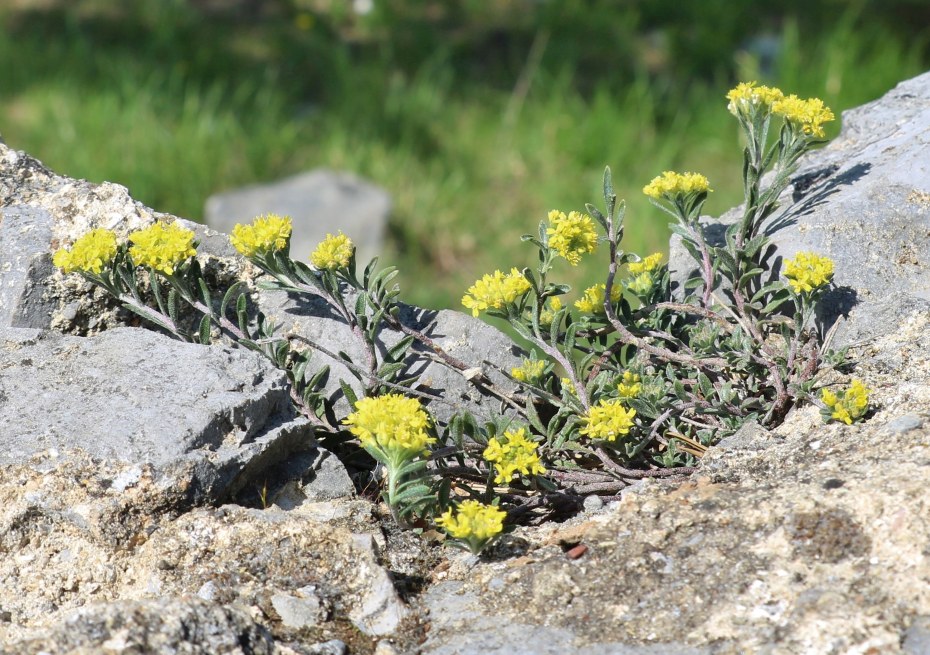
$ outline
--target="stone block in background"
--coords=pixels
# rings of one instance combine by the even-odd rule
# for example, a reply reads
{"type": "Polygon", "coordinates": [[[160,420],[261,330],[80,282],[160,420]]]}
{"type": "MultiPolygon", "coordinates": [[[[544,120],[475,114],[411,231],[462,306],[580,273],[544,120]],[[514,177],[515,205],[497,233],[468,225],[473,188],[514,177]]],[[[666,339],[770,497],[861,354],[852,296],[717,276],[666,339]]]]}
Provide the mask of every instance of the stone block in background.
{"type": "Polygon", "coordinates": [[[329,234],[337,234],[340,230],[352,239],[357,248],[359,270],[363,270],[370,258],[381,255],[387,222],[391,211],[391,199],[386,191],[351,174],[320,169],[292,176],[276,182],[245,187],[216,194],[206,200],[204,221],[210,227],[228,235],[235,224],[249,222],[260,214],[273,213],[290,216],[294,222],[291,242],[291,257],[306,262],[313,248],[329,234]]]}

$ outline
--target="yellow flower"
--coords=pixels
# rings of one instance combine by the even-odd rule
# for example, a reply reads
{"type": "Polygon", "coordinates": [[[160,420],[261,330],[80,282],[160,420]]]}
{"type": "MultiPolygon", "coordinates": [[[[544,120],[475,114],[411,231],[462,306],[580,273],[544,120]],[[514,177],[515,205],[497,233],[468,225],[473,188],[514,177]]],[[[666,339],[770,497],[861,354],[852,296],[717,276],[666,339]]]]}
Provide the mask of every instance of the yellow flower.
{"type": "Polygon", "coordinates": [[[551,226],[546,230],[549,237],[549,245],[556,253],[564,258],[573,266],[579,263],[582,255],[593,252],[597,244],[597,234],[593,220],[587,215],[574,211],[567,215],[557,210],[551,210],[548,215],[551,226]]]}
{"type": "Polygon", "coordinates": [[[626,282],[627,288],[636,295],[642,296],[648,293],[652,289],[654,282],[652,275],[649,273],[643,273],[626,282]]]}
{"type": "Polygon", "coordinates": [[[524,359],[521,367],[511,368],[511,374],[517,381],[532,383],[537,382],[543,374],[546,366],[546,362],[542,360],[538,360],[524,359]]]}
{"type": "Polygon", "coordinates": [[[129,254],[136,265],[146,266],[168,275],[173,275],[176,268],[189,258],[195,256],[194,239],[195,233],[176,222],[169,225],[158,222],[149,227],[130,234],[129,239],[134,245],[130,247],[129,254]]]}
{"type": "MultiPolygon", "coordinates": [[[[585,291],[583,297],[574,303],[575,307],[583,312],[593,314],[603,314],[606,288],[606,284],[600,284],[589,287],[585,291]]],[[[613,285],[611,291],[611,300],[615,302],[619,301],[622,291],[619,285],[613,285]]]]}
{"type": "Polygon", "coordinates": [[[503,434],[501,439],[492,438],[483,452],[483,457],[489,462],[494,464],[497,474],[494,480],[496,484],[510,483],[518,471],[523,475],[533,475],[545,473],[546,469],[541,465],[536,443],[527,439],[525,429],[521,428],[516,431],[507,431],[503,434]]]}
{"type": "Polygon", "coordinates": [[[318,269],[332,271],[345,268],[349,266],[355,247],[351,239],[340,232],[338,235],[327,234],[326,238],[319,244],[310,256],[311,263],[318,269]]]}
{"type": "Polygon", "coordinates": [[[555,314],[563,307],[560,297],[551,297],[548,301],[548,306],[541,311],[539,321],[542,326],[550,326],[555,317],[555,314]]]}
{"type": "Polygon", "coordinates": [[[284,250],[287,246],[292,230],[291,218],[287,216],[283,217],[275,214],[267,214],[255,218],[251,225],[238,224],[234,226],[230,240],[232,244],[240,254],[246,257],[251,257],[257,254],[284,250]]]}
{"type": "Polygon", "coordinates": [[[485,505],[476,500],[464,500],[454,511],[451,507],[441,517],[436,520],[436,524],[454,538],[479,542],[486,542],[503,531],[503,521],[506,517],[506,512],[493,505],[485,505]]]}
{"type": "Polygon", "coordinates": [[[426,430],[429,426],[429,417],[422,408],[418,399],[405,397],[401,394],[387,394],[382,396],[359,399],[355,405],[356,410],[343,420],[344,425],[350,426],[349,431],[358,438],[362,446],[371,452],[385,455],[386,459],[393,461],[410,459],[425,452],[428,444],[434,443],[436,439],[428,435],[426,430]]]}
{"type": "Polygon", "coordinates": [[[777,88],[758,85],[754,82],[739,84],[727,93],[728,109],[733,115],[750,118],[754,112],[760,109],[768,112],[773,104],[781,100],[784,96],[783,92],[777,88]]]}
{"type": "Polygon", "coordinates": [[[105,266],[117,255],[117,242],[115,233],[106,229],[99,228],[90,231],[76,240],[70,251],[63,248],[56,251],[53,257],[53,264],[62,269],[64,273],[70,273],[74,271],[91,273],[99,275],[105,266]]]}
{"type": "Polygon", "coordinates": [[[489,309],[501,309],[506,305],[513,304],[532,288],[529,282],[515,266],[508,275],[497,270],[492,274],[487,274],[470,287],[462,300],[463,306],[472,310],[473,316],[477,317],[481,311],[485,311],[489,309]]]}
{"type": "Polygon", "coordinates": [[[784,274],[795,293],[811,292],[830,283],[834,272],[834,264],[831,259],[809,252],[799,252],[794,258],[784,262],[784,274]]]}
{"type": "Polygon", "coordinates": [[[651,272],[657,268],[661,262],[663,255],[660,251],[644,258],[639,262],[630,262],[628,265],[628,269],[631,274],[636,275],[646,272],[646,273],[651,272]]]}
{"type": "Polygon", "coordinates": [[[868,408],[870,390],[859,380],[853,380],[849,388],[844,391],[842,395],[838,395],[826,389],[822,389],[821,398],[830,413],[830,418],[842,421],[848,425],[862,417],[866,412],[868,408]]]}
{"type": "Polygon", "coordinates": [[[642,189],[644,194],[657,200],[664,198],[672,199],[676,196],[711,192],[707,178],[699,173],[678,173],[671,171],[666,171],[661,175],[656,177],[642,189]]]}
{"type": "Polygon", "coordinates": [[[642,388],[641,379],[639,375],[626,370],[623,374],[621,383],[618,386],[618,394],[621,399],[631,399],[640,395],[642,388]]]}
{"type": "Polygon", "coordinates": [[[781,115],[789,122],[801,128],[805,134],[817,137],[824,137],[823,123],[832,121],[835,117],[831,110],[825,106],[822,100],[815,98],[803,100],[793,94],[772,104],[772,112],[781,115]]]}
{"type": "Polygon", "coordinates": [[[601,399],[596,406],[591,407],[588,413],[583,419],[584,426],[579,433],[593,439],[603,439],[609,441],[615,441],[617,437],[628,434],[633,425],[633,419],[636,414],[636,410],[624,408],[619,399],[601,399]]]}

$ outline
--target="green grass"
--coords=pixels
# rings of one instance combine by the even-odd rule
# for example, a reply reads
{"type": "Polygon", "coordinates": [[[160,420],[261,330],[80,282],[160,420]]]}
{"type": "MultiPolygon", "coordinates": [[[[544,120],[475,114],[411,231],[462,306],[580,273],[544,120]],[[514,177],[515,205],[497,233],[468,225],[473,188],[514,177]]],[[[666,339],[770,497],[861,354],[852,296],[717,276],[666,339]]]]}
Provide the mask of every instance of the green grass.
{"type": "MultiPolygon", "coordinates": [[[[585,202],[602,203],[599,192],[604,165],[612,167],[617,195],[627,200],[627,249],[644,254],[667,248],[666,219],[642,197],[641,187],[660,171],[671,168],[704,172],[715,190],[705,210],[716,215],[740,201],[740,155],[736,126],[722,98],[733,81],[697,82],[679,90],[642,75],[621,90],[580,84],[571,73],[527,66],[525,93],[470,82],[462,84],[441,53],[411,74],[386,71],[375,62],[366,67],[334,54],[328,61],[330,81],[314,95],[295,91],[301,66],[314,66],[313,46],[283,52],[304,56],[299,66],[267,51],[268,35],[238,35],[231,46],[240,58],[225,68],[213,62],[208,51],[192,46],[174,56],[172,39],[191,38],[198,26],[178,20],[191,33],[179,34],[147,15],[156,28],[130,34],[123,44],[99,50],[98,42],[64,18],[53,40],[37,29],[11,29],[0,36],[0,55],[12,73],[0,82],[0,132],[10,146],[30,152],[59,173],[95,181],[110,180],[128,186],[134,197],[155,208],[199,221],[205,198],[214,192],[319,166],[353,170],[389,190],[395,206],[384,262],[400,266],[404,300],[432,307],[458,307],[462,292],[477,278],[493,269],[534,264],[534,254],[518,237],[534,230],[549,209],[582,209],[585,202]]],[[[869,31],[848,17],[808,41],[790,20],[782,32],[782,57],[773,82],[788,92],[821,97],[837,112],[880,96],[897,82],[922,71],[921,44],[904,45],[882,31],[869,31]]],[[[565,280],[588,285],[602,277],[601,267],[565,267],[565,280]]],[[[760,78],[750,57],[740,58],[743,79],[760,78]]]]}

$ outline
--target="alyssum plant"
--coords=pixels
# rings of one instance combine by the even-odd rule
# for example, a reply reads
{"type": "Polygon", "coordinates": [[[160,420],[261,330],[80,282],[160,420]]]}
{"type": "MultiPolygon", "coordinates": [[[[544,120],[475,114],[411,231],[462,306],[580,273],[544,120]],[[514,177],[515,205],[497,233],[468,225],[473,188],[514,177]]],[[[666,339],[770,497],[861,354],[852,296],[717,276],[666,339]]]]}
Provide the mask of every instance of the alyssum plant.
{"type": "Polygon", "coordinates": [[[604,173],[604,208],[586,205],[586,212],[551,211],[535,235],[523,236],[537,251],[537,265],[486,275],[469,288],[462,302],[476,317],[482,313],[509,321],[530,352],[520,367],[502,373],[518,386],[515,394],[494,387],[479,371],[483,362],[462,362],[398,319],[396,271],[371,262],[358,278],[353,244],[345,235],[329,235],[310,256],[311,266],[289,258],[290,219],[269,214],[234,229],[231,240],[237,251],[265,274],[259,286],[323,299],[347,327],[364,354],[359,362],[299,335],[278,335],[273,324],[249,310],[244,282],[237,282],[216,301],[197,261],[193,233],[178,225],[156,224],[120,240],[112,231],[95,229],[55,254],[54,261],[65,273],[76,272],[107,290],[132,312],[178,338],[205,344],[220,335],[262,353],[288,374],[294,403],[323,433],[353,438],[381,465],[383,497],[399,524],[409,526],[431,519],[458,545],[478,553],[502,533],[507,515],[513,520],[593,494],[611,496],[636,479],[677,475],[691,470],[708,446],[749,421],[776,426],[790,409],[806,399],[821,406],[824,418],[851,423],[867,413],[869,391],[858,381],[838,392],[822,387],[819,401],[813,395],[821,369],[845,356],[826,350],[812,320],[816,304],[832,283],[833,262],[814,253],[801,252],[773,272],[766,226],[802,154],[818,143],[832,114],[818,98],[805,100],[750,82],[729,92],[729,112],[735,116],[746,139],[742,176],[745,193],[744,215],[727,229],[722,244],[710,241],[698,218],[711,189],[703,174],[664,172],[642,189],[672,220],[672,229],[695,262],[694,273],[675,291],[660,252],[644,257],[622,250],[624,206],[613,193],[610,169],[604,173]],[[436,425],[407,376],[414,342],[510,405],[509,414],[481,422],[464,411],[444,425],[436,425]],[[564,300],[572,289],[551,279],[562,259],[573,267],[599,250],[606,254],[606,281],[584,290],[572,303],[564,300]],[[309,366],[314,351],[343,362],[361,385],[360,395],[343,379],[339,386],[355,411],[341,418],[321,390],[330,370],[309,366]],[[405,335],[388,349],[379,339],[386,328],[405,335]]]}

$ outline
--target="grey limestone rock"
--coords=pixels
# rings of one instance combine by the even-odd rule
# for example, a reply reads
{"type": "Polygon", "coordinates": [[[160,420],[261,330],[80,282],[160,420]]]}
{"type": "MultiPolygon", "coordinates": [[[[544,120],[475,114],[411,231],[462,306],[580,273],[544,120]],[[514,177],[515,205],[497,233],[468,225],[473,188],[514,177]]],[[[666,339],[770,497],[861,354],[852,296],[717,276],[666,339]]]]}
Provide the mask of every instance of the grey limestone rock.
{"type": "MultiPolygon", "coordinates": [[[[509,338],[494,327],[463,313],[449,310],[434,311],[403,304],[398,318],[402,323],[421,332],[452,356],[472,367],[478,368],[495,384],[511,393],[515,386],[487,362],[506,370],[521,364],[522,350],[509,338]]],[[[364,350],[345,323],[338,318],[323,300],[313,296],[296,298],[282,292],[263,292],[257,297],[260,310],[280,325],[280,333],[297,333],[333,353],[346,352],[358,366],[365,363],[364,350]]],[[[501,412],[500,402],[484,392],[461,372],[439,362],[429,349],[415,342],[404,375],[416,375],[418,379],[412,388],[423,394],[431,412],[441,422],[446,422],[455,412],[466,409],[480,417],[489,418],[501,412]]],[[[330,366],[330,375],[324,391],[336,405],[337,413],[347,414],[351,410],[340,389],[339,379],[344,381],[359,392],[360,384],[343,362],[316,351],[311,359],[310,369],[317,370],[325,365],[330,366]]],[[[401,340],[404,335],[397,330],[385,329],[379,334],[379,349],[381,353],[401,340]]]]}
{"type": "Polygon", "coordinates": [[[212,195],[205,204],[205,223],[220,232],[230,233],[235,223],[247,223],[260,214],[273,213],[290,216],[293,221],[291,253],[294,259],[306,261],[312,251],[327,235],[342,232],[351,238],[356,245],[359,261],[363,267],[373,257],[380,255],[387,223],[391,209],[391,200],[387,192],[351,174],[321,169],[299,174],[276,182],[251,186],[212,195]]]}
{"type": "Polygon", "coordinates": [[[275,652],[273,640],[268,630],[257,623],[242,609],[217,605],[195,598],[136,601],[117,601],[78,609],[33,637],[19,642],[0,652],[21,655],[64,655],[100,653],[183,653],[187,655],[270,655],[275,652]]]}
{"type": "Polygon", "coordinates": [[[0,465],[21,464],[43,451],[83,450],[93,456],[137,465],[113,483],[122,489],[134,485],[142,475],[139,465],[151,464],[165,484],[186,489],[192,502],[211,502],[230,496],[249,481],[251,475],[295,453],[315,450],[312,426],[293,414],[283,374],[261,356],[238,348],[201,346],[179,342],[141,328],[116,328],[92,337],[59,336],[53,333],[14,328],[0,331],[0,425],[0,465]]]}

